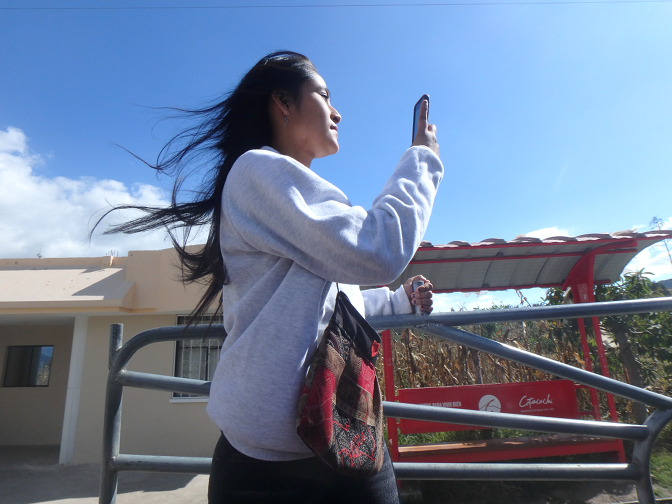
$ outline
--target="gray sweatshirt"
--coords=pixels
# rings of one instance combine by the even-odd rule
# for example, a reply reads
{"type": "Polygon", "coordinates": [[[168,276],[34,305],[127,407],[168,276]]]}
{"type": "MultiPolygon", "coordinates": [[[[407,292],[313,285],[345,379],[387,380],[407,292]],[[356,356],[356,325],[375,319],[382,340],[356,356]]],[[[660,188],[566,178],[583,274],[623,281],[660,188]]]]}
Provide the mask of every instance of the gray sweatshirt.
{"type": "Polygon", "coordinates": [[[302,383],[321,336],[333,312],[337,283],[364,316],[410,313],[411,307],[402,288],[393,293],[386,288],[361,291],[354,285],[385,285],[396,279],[407,265],[421,241],[428,223],[437,187],[443,175],[443,167],[438,157],[427,147],[413,147],[407,150],[369,211],[351,204],[343,192],[295,160],[267,147],[245,153],[233,165],[223,190],[220,233],[220,246],[230,281],[223,288],[223,324],[228,333],[213,380],[207,412],[234,447],[248,456],[266,460],[292,460],[313,455],[295,432],[296,409],[302,383]]]}

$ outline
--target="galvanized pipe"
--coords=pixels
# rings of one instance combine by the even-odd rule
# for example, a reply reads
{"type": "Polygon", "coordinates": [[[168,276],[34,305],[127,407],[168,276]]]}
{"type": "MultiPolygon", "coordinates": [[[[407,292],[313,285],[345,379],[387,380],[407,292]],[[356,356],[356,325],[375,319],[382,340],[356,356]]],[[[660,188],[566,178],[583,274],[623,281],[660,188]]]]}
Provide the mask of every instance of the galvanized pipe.
{"type": "Polygon", "coordinates": [[[636,442],[633,448],[632,460],[632,464],[639,468],[641,475],[636,484],[638,499],[641,504],[655,504],[656,501],[650,477],[650,462],[651,454],[656,438],[662,430],[672,419],[672,410],[662,411],[659,410],[650,415],[644,423],[649,429],[649,434],[646,439],[636,442]]]}
{"type": "MultiPolygon", "coordinates": [[[[500,414],[488,412],[448,408],[383,401],[384,415],[390,417],[498,428],[505,428],[560,433],[591,435],[623,439],[638,440],[645,440],[650,432],[646,426],[556,418],[514,414],[500,414]]],[[[211,382],[191,379],[135,372],[125,370],[120,372],[116,382],[120,385],[209,396],[211,382]]]]}
{"type": "MultiPolygon", "coordinates": [[[[410,463],[399,462],[393,463],[396,479],[410,479],[492,480],[527,481],[587,481],[596,480],[637,481],[641,476],[639,468],[631,464],[536,464],[504,463],[410,463]]],[[[116,457],[112,464],[115,471],[167,472],[174,473],[209,474],[212,458],[197,457],[144,456],[123,454],[116,457]]]]}
{"type": "Polygon", "coordinates": [[[385,416],[408,419],[497,428],[505,428],[547,432],[586,435],[643,441],[649,436],[649,428],[645,426],[590,421],[516,414],[506,414],[469,410],[392,402],[384,401],[383,406],[385,416]]]}
{"type": "Polygon", "coordinates": [[[531,464],[509,463],[505,464],[493,463],[404,463],[400,462],[393,465],[396,479],[414,480],[486,480],[509,481],[585,481],[598,480],[627,481],[637,481],[641,476],[639,468],[631,464],[531,464]]]}
{"type": "Polygon", "coordinates": [[[124,368],[132,356],[141,348],[149,344],[158,342],[182,340],[194,340],[208,338],[217,338],[225,336],[225,331],[222,325],[213,325],[212,326],[202,325],[191,326],[187,328],[186,326],[177,326],[153,328],[139,333],[132,338],[124,345],[115,359],[118,371],[124,368]]]}
{"type": "Polygon", "coordinates": [[[110,327],[109,355],[108,360],[108,370],[110,369],[115,358],[117,354],[122,345],[123,335],[123,324],[112,324],[110,327]]]}
{"type": "Polygon", "coordinates": [[[377,330],[396,329],[415,327],[419,324],[439,324],[450,326],[477,325],[481,324],[537,320],[550,320],[617,315],[666,311],[672,311],[672,297],[661,298],[574,304],[503,309],[437,313],[423,316],[412,315],[403,315],[367,317],[367,322],[377,330]]]}
{"type": "MultiPolygon", "coordinates": [[[[585,481],[596,480],[637,481],[641,476],[639,468],[631,464],[538,464],[502,463],[409,463],[400,462],[393,463],[396,479],[418,479],[485,480],[534,481],[585,481]]],[[[174,473],[209,474],[212,458],[199,457],[144,456],[123,454],[116,457],[112,464],[115,471],[167,472],[174,473]]]]}
{"type": "Polygon", "coordinates": [[[150,456],[140,455],[118,454],[113,460],[111,465],[114,471],[166,472],[173,473],[204,474],[209,474],[212,460],[211,458],[201,457],[150,456]]]}
{"type": "Polygon", "coordinates": [[[110,331],[110,359],[112,363],[107,382],[103,432],[103,441],[100,490],[99,497],[99,504],[116,504],[118,474],[112,467],[113,459],[119,454],[120,440],[121,408],[123,387],[115,383],[117,372],[115,368],[122,345],[123,324],[112,324],[110,331]]]}
{"type": "Polygon", "coordinates": [[[116,379],[116,383],[123,386],[129,386],[138,388],[162,390],[176,392],[209,396],[211,382],[207,381],[153,374],[128,371],[129,370],[122,370],[116,379]]]}
{"type": "MultiPolygon", "coordinates": [[[[545,417],[529,415],[505,414],[421,405],[383,401],[384,415],[390,417],[498,428],[506,428],[548,432],[589,435],[632,440],[645,440],[650,432],[646,426],[545,417]]],[[[120,372],[117,381],[119,385],[203,395],[208,396],[211,382],[198,380],[135,372],[125,370],[120,372]]]]}
{"type": "MultiPolygon", "coordinates": [[[[550,306],[469,312],[457,312],[434,314],[426,316],[402,315],[366,318],[368,322],[377,330],[412,327],[429,324],[458,325],[527,320],[536,320],[570,318],[661,311],[672,311],[672,297],[663,298],[554,306],[550,306]]],[[[226,334],[223,325],[193,326],[188,328],[179,326],[149,329],[138,334],[129,340],[122,348],[119,355],[115,356],[115,361],[119,363],[118,370],[123,368],[137,350],[153,342],[202,339],[208,337],[222,337],[226,334]]]]}

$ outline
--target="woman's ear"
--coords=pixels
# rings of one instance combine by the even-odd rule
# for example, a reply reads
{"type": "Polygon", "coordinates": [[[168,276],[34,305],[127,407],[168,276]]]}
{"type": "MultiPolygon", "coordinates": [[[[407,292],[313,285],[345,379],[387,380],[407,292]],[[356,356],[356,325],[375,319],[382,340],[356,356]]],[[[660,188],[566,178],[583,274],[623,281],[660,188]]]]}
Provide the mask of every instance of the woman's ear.
{"type": "Polygon", "coordinates": [[[289,108],[291,100],[285,92],[280,91],[276,91],[271,94],[271,102],[273,106],[278,108],[283,116],[289,116],[289,108]]]}

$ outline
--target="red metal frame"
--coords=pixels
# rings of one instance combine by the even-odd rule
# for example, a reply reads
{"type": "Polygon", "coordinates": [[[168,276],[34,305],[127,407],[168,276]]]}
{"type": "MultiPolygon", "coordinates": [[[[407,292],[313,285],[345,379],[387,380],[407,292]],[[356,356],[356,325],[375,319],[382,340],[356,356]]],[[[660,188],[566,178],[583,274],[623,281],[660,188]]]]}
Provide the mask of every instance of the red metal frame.
{"type": "MultiPolygon", "coordinates": [[[[567,277],[562,287],[565,291],[569,286],[572,291],[574,303],[591,303],[595,301],[594,294],[594,266],[596,254],[610,253],[615,244],[608,244],[587,252],[574,266],[567,277]]],[[[595,339],[597,347],[601,373],[604,377],[609,377],[609,370],[598,318],[593,316],[591,320],[595,339]]],[[[593,368],[588,345],[584,319],[578,319],[578,324],[586,369],[592,372],[593,368]]],[[[606,394],[611,422],[619,422],[613,394],[606,394]]],[[[596,389],[590,389],[593,406],[593,415],[596,420],[601,420],[601,413],[599,409],[599,404],[596,389]]],[[[630,240],[619,247],[636,247],[636,240],[630,240]]],[[[620,462],[625,462],[625,455],[622,445],[619,451],[620,462]]]]}

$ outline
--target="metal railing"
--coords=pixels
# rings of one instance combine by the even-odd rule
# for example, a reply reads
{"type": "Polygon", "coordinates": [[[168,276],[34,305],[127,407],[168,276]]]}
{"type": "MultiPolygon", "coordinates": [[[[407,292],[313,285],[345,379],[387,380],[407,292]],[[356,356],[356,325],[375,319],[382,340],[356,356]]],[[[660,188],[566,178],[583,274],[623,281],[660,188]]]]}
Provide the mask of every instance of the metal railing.
{"type": "MultiPolygon", "coordinates": [[[[384,402],[384,414],[390,417],[498,428],[590,435],[631,440],[634,444],[631,463],[571,464],[497,463],[394,463],[394,469],[397,479],[433,479],[547,481],[554,480],[576,481],[597,480],[630,481],[635,483],[640,504],[653,504],[655,500],[650,477],[650,456],[656,437],[672,418],[672,398],[623,383],[457,329],[452,326],[519,321],[563,319],[667,311],[672,311],[672,297],[655,299],[481,311],[444,313],[421,316],[410,315],[375,317],[367,319],[376,330],[415,327],[427,333],[585,385],[657,408],[642,425],[635,425],[476,411],[389,402],[384,402]]],[[[151,343],[167,341],[203,339],[209,328],[196,326],[185,331],[184,327],[168,327],[152,329],[139,333],[122,346],[122,324],[113,324],[111,328],[109,371],[106,394],[100,493],[99,504],[116,503],[117,477],[119,471],[154,471],[209,474],[211,458],[130,455],[119,453],[120,439],[122,391],[124,386],[208,395],[211,382],[128,371],[125,367],[137,350],[151,343]]],[[[219,326],[212,326],[209,331],[217,331],[219,326]]]]}

